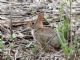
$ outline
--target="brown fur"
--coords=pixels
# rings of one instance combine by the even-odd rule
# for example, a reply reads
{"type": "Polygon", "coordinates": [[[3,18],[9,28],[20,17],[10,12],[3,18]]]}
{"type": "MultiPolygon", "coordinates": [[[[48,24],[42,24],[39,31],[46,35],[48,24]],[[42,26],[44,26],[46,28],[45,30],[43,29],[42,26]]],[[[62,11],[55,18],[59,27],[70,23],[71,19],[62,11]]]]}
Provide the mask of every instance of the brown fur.
{"type": "Polygon", "coordinates": [[[35,30],[33,36],[34,34],[34,37],[43,49],[43,50],[48,51],[53,50],[54,52],[54,48],[56,48],[60,47],[60,43],[59,42],[55,31],[54,30],[54,29],[46,27],[43,26],[44,14],[43,13],[39,13],[38,16],[38,18],[36,24],[34,24],[35,26],[34,25],[35,29],[34,27],[35,30]]]}

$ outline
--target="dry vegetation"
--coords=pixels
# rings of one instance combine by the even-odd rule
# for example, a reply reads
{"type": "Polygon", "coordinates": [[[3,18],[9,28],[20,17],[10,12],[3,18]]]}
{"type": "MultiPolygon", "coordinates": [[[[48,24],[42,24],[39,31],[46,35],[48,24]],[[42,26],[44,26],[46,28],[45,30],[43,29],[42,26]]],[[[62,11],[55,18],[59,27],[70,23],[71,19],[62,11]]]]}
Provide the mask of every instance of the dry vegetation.
{"type": "Polygon", "coordinates": [[[78,0],[39,0],[41,1],[36,0],[32,1],[34,0],[0,0],[0,60],[80,60],[80,27],[80,1],[78,0]]]}

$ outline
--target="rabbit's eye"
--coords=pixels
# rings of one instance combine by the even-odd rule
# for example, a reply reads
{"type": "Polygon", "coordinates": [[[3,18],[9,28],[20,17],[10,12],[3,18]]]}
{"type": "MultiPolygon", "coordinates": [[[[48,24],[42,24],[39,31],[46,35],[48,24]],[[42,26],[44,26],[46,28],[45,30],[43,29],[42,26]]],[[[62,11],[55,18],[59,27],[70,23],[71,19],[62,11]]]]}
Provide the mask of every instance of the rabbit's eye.
{"type": "Polygon", "coordinates": [[[32,24],[34,24],[33,22],[32,24]]]}

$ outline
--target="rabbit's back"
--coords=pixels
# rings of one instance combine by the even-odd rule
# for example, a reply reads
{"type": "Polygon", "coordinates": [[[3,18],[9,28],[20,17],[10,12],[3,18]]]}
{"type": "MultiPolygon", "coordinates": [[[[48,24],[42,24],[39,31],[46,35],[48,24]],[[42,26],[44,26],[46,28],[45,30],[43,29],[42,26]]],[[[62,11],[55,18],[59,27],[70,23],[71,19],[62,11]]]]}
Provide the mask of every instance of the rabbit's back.
{"type": "Polygon", "coordinates": [[[55,30],[47,27],[46,27],[42,29],[39,29],[35,30],[34,34],[35,38],[39,44],[40,43],[43,47],[44,45],[47,49],[50,45],[50,47],[56,48],[60,46],[59,40],[58,40],[56,32],[54,31],[55,30]],[[47,46],[48,46],[48,47],[47,48],[47,46]]]}

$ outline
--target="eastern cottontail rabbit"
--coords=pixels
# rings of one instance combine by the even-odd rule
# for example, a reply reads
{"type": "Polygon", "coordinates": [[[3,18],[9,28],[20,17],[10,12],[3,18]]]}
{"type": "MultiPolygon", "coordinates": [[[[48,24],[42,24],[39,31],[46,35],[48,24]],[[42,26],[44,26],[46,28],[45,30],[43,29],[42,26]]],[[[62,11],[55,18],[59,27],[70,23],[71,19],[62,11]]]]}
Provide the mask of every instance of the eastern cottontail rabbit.
{"type": "Polygon", "coordinates": [[[30,25],[33,29],[32,30],[32,34],[34,38],[40,45],[43,49],[43,50],[48,51],[53,51],[51,50],[56,49],[60,47],[60,44],[58,39],[57,36],[56,32],[54,31],[55,30],[48,27],[44,27],[43,24],[43,22],[42,22],[44,19],[44,14],[43,13],[39,13],[38,15],[38,19],[37,19],[36,23],[32,24],[33,23],[29,22],[30,23],[29,27],[30,25]]]}

